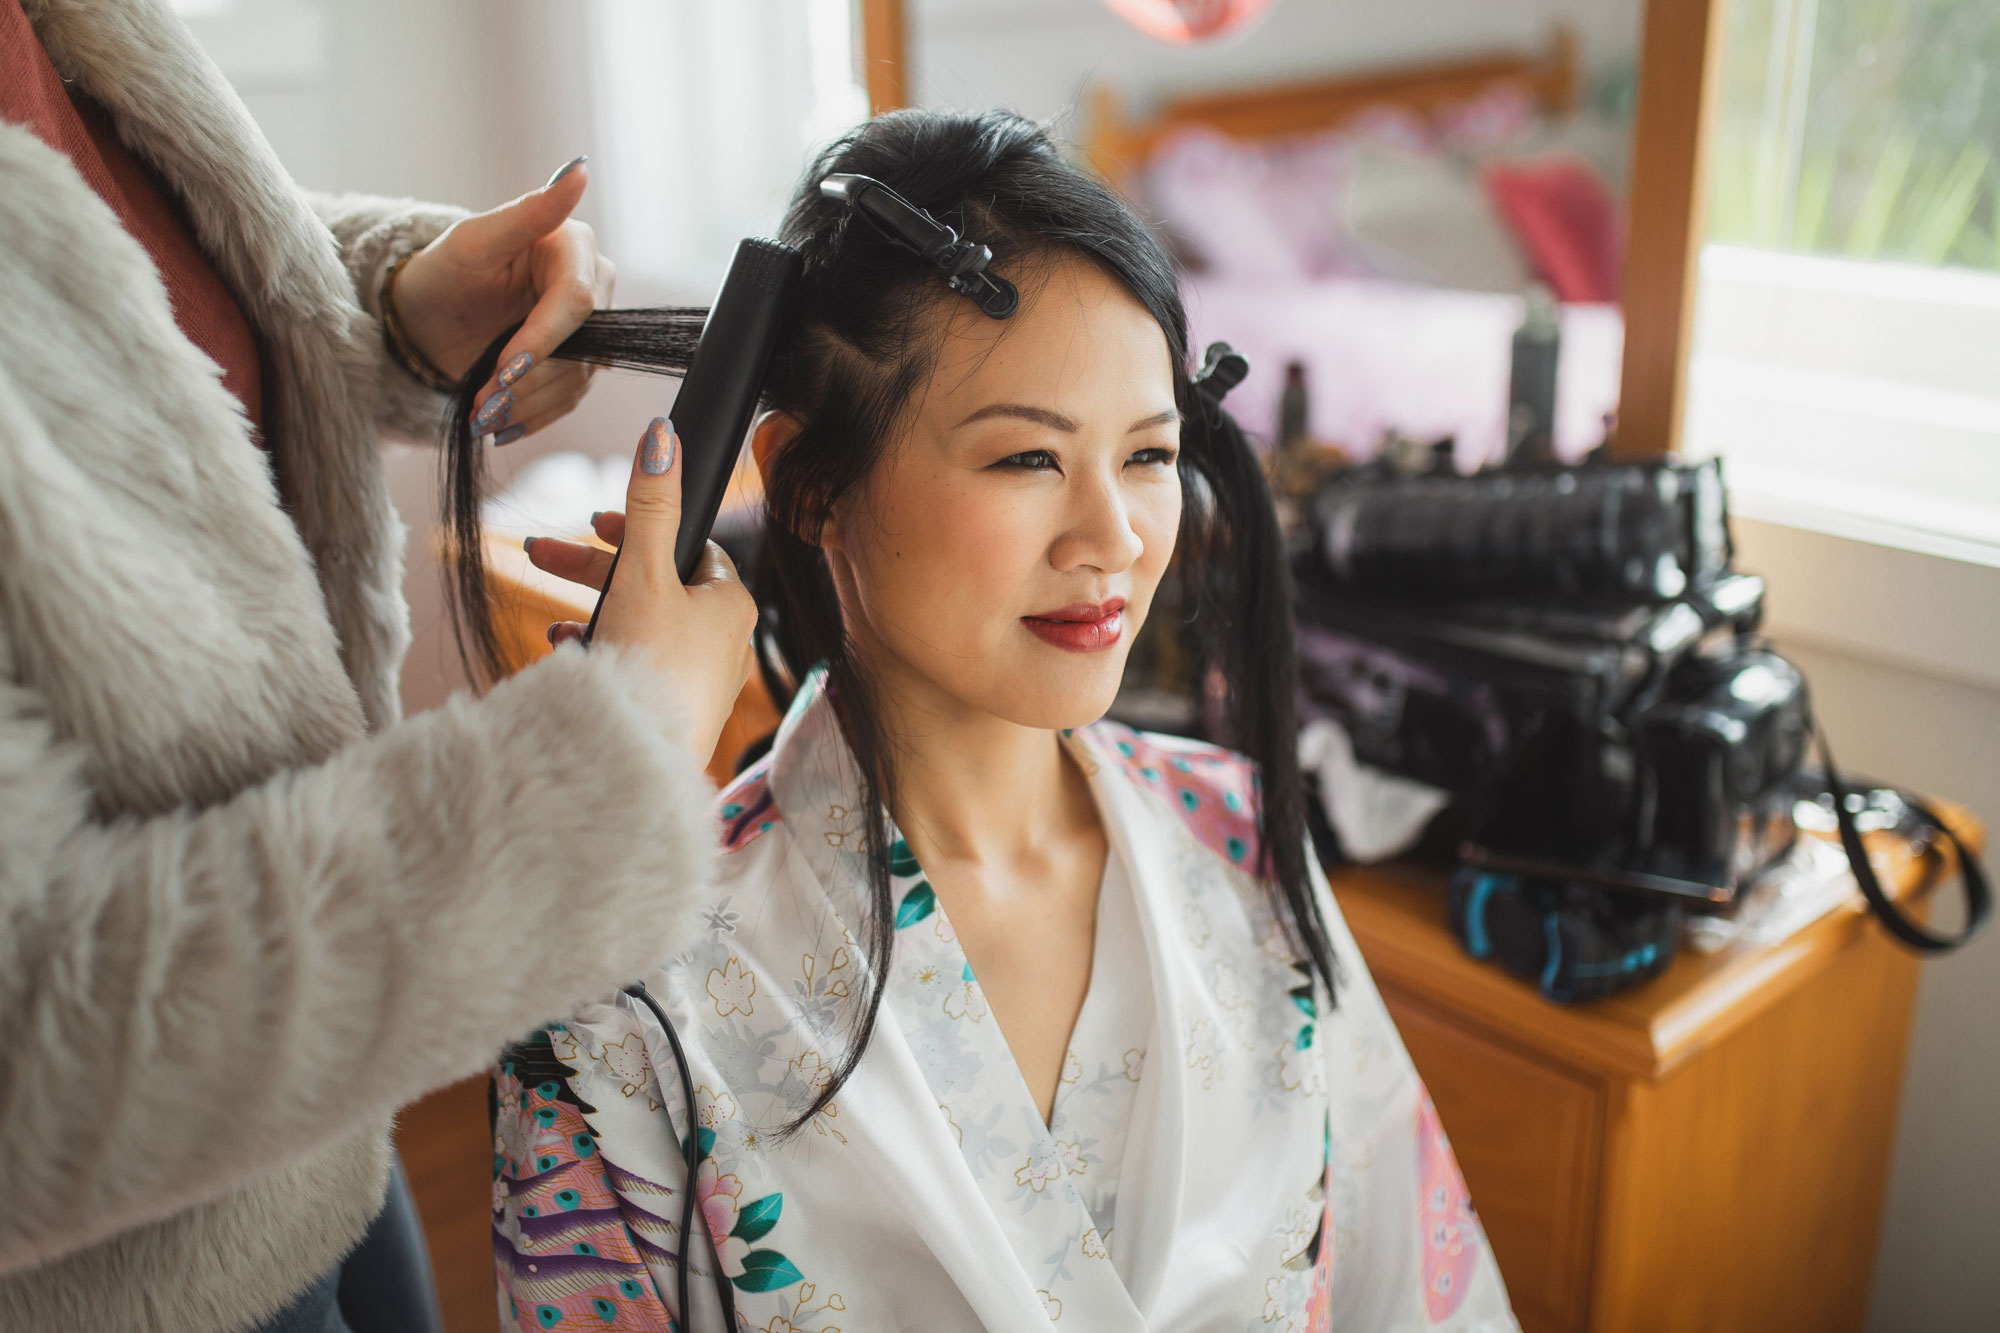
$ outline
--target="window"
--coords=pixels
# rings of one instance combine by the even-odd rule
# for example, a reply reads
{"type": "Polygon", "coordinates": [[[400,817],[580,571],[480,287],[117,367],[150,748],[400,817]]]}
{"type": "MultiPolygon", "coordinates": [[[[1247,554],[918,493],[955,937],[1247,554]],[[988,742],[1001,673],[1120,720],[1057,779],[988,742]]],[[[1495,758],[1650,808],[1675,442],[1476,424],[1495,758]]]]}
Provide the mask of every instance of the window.
{"type": "Polygon", "coordinates": [[[1724,455],[1738,513],[2000,566],[2000,160],[2000,7],[1989,0],[1730,0],[1709,158],[1706,242],[1701,253],[1685,439],[1689,453],[1724,455]]]}
{"type": "Polygon", "coordinates": [[[621,302],[630,304],[648,293],[705,303],[743,236],[774,234],[807,155],[868,114],[866,97],[856,76],[853,0],[599,0],[584,11],[590,16],[596,117],[603,151],[593,162],[605,210],[607,250],[618,256],[621,302]]]}

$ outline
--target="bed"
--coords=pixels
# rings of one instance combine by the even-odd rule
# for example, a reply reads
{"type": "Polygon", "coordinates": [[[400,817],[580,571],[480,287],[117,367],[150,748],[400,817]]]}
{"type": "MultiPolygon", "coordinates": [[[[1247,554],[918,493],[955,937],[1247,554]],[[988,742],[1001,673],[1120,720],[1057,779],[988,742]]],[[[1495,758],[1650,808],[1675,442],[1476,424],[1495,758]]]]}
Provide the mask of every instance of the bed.
{"type": "Polygon", "coordinates": [[[1622,260],[1622,195],[1628,127],[1619,118],[1579,108],[1575,39],[1558,28],[1540,51],[1502,54],[1282,85],[1174,96],[1137,115],[1113,87],[1091,89],[1082,146],[1086,160],[1157,219],[1186,263],[1186,294],[1197,344],[1226,339],[1249,357],[1253,370],[1230,404],[1253,434],[1274,438],[1287,366],[1299,365],[1309,390],[1309,435],[1357,459],[1371,456],[1390,434],[1428,441],[1451,437],[1461,469],[1494,460],[1505,451],[1511,342],[1530,280],[1546,283],[1559,299],[1561,343],[1554,436],[1557,454],[1572,459],[1604,442],[1616,411],[1623,330],[1616,298],[1622,260]]]}

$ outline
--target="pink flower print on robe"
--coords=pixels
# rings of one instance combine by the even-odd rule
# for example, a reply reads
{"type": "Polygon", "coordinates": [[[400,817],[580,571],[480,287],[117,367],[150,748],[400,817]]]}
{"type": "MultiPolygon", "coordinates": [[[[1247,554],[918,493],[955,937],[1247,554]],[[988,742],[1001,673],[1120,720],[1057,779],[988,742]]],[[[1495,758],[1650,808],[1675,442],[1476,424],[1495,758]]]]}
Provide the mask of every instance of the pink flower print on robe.
{"type": "Polygon", "coordinates": [[[1466,1294],[1484,1237],[1472,1207],[1468,1190],[1427,1090],[1421,1094],[1417,1115],[1417,1155],[1421,1190],[1422,1270],[1426,1314],[1434,1325],[1455,1314],[1466,1294]]]}
{"type": "Polygon", "coordinates": [[[749,1251],[749,1242],[733,1234],[738,1227],[742,1180],[735,1175],[720,1172],[713,1157],[706,1157],[701,1161],[696,1180],[696,1198],[706,1223],[709,1235],[715,1239],[715,1249],[724,1274],[733,1279],[745,1274],[745,1258],[749,1251]]]}

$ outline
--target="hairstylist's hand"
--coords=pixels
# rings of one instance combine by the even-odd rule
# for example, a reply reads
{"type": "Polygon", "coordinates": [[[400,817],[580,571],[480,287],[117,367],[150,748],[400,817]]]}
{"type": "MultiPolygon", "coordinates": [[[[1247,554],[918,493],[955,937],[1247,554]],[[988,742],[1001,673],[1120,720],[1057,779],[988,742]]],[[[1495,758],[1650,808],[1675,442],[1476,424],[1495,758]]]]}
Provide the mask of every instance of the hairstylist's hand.
{"type": "MultiPolygon", "coordinates": [[[[756,621],[756,606],[726,553],[711,541],[691,584],[681,584],[673,557],[682,508],[681,448],[669,421],[655,418],[642,439],[629,484],[626,513],[600,513],[593,523],[599,537],[621,549],[616,574],[599,616],[594,642],[620,644],[646,655],[674,680],[678,699],[690,717],[689,746],[706,763],[752,667],[752,635],[756,621]]],[[[592,588],[602,588],[613,557],[595,547],[549,538],[532,538],[527,544],[529,558],[538,568],[592,588]]],[[[550,626],[553,642],[581,639],[584,627],[571,621],[550,626]]]]}
{"type": "Polygon", "coordinates": [[[474,434],[496,434],[496,443],[507,444],[564,416],[580,401],[594,369],[581,363],[552,361],[550,354],[599,306],[609,305],[615,273],[612,263],[598,253],[592,228],[569,217],[583,197],[588,175],[581,157],[566,165],[542,188],[498,208],[461,220],[410,259],[395,278],[395,303],[411,340],[439,369],[462,376],[491,341],[512,323],[525,320],[499,356],[496,374],[480,390],[474,406],[474,434]]]}

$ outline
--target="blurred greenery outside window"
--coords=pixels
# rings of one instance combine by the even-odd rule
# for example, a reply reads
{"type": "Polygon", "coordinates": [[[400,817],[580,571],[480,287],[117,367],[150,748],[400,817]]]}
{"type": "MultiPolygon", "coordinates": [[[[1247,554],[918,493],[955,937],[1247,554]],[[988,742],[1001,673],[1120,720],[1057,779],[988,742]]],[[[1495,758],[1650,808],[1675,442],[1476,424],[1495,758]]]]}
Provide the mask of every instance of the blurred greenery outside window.
{"type": "Polygon", "coordinates": [[[2000,7],[1993,0],[1730,0],[1719,112],[1711,148],[1707,233],[1711,241],[1863,259],[2000,271],[2000,7]]]}
{"type": "Polygon", "coordinates": [[[1741,512],[2000,566],[2000,59],[2000,0],[1725,0],[1724,45],[1707,158],[1706,215],[1684,444],[1690,453],[1722,453],[1741,512]]]}

